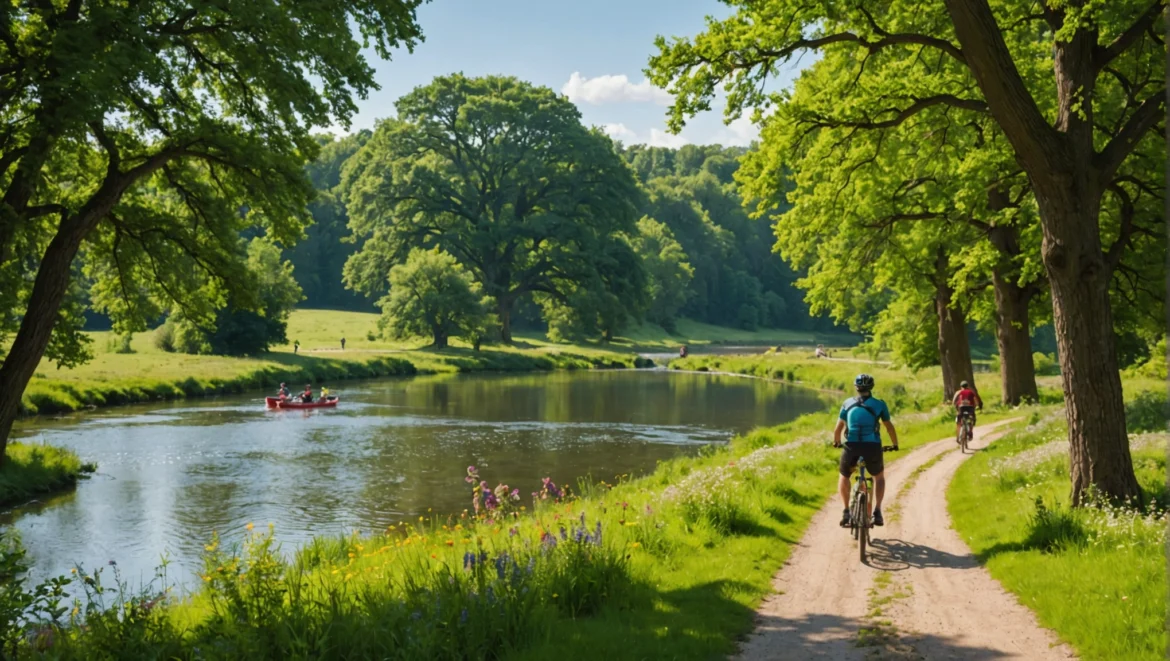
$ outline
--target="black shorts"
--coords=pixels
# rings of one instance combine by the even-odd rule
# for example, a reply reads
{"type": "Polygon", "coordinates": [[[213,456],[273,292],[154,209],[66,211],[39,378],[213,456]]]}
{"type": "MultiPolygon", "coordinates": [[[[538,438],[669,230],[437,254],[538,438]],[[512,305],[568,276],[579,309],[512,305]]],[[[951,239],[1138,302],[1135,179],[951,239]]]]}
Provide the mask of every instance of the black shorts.
{"type": "Polygon", "coordinates": [[[853,471],[858,459],[864,458],[867,472],[871,475],[880,475],[884,469],[884,460],[881,442],[862,442],[856,443],[848,442],[844,444],[839,464],[839,474],[848,478],[853,471]]]}
{"type": "Polygon", "coordinates": [[[960,423],[964,414],[971,416],[972,424],[974,426],[976,418],[976,410],[974,406],[963,406],[958,408],[956,416],[956,423],[960,423]]]}

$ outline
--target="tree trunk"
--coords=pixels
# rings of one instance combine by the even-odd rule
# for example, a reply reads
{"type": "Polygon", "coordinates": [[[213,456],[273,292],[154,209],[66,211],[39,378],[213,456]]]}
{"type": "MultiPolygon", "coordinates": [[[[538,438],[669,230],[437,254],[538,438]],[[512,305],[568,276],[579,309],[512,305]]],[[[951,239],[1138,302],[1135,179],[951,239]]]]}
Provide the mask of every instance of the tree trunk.
{"type": "Polygon", "coordinates": [[[435,330],[433,333],[433,347],[436,349],[444,349],[448,347],[448,338],[447,334],[439,330],[435,330]]]}
{"type": "Polygon", "coordinates": [[[971,360],[965,313],[960,309],[953,307],[953,290],[947,282],[948,259],[945,253],[940,250],[937,262],[936,298],[935,303],[938,328],[938,348],[943,380],[944,401],[950,403],[961,381],[973,382],[973,370],[971,360]]]}
{"type": "Polygon", "coordinates": [[[18,414],[21,398],[47,347],[71,278],[71,266],[82,241],[92,225],[74,217],[63,222],[57,234],[50,243],[40,263],[28,305],[13,343],[0,369],[0,467],[6,460],[5,450],[12,426],[18,414]]]}
{"type": "Polygon", "coordinates": [[[513,302],[510,298],[499,297],[497,307],[497,313],[500,324],[500,338],[503,343],[508,344],[512,344],[511,317],[513,302]]]}
{"type": "Polygon", "coordinates": [[[1027,173],[1038,204],[1043,234],[1042,257],[1050,283],[1069,433],[1073,504],[1083,504],[1085,491],[1091,484],[1112,500],[1142,499],[1130,456],[1108,289],[1114,265],[1105,259],[1098,223],[1103,186],[1101,166],[1116,167],[1116,159],[1100,159],[1094,148],[1092,94],[1099,68],[1094,64],[1098,33],[1080,28],[1066,40],[1054,40],[1053,49],[1057,104],[1056,123],[1050,126],[1018,72],[988,1],[944,0],[968,64],[986,99],[991,113],[1013,147],[1018,162],[1027,173]]]}
{"type": "Polygon", "coordinates": [[[1134,473],[1127,432],[1119,366],[1116,353],[1109,287],[1112,270],[1102,253],[1098,224],[1100,194],[1093,185],[1069,186],[1051,180],[1037,190],[1043,230],[1042,256],[1051,285],[1056,336],[1069,431],[1072,490],[1071,499],[1074,505],[1084,504],[1085,491],[1092,485],[1113,501],[1141,500],[1141,492],[1134,473]]]}
{"type": "MultiPolygon", "coordinates": [[[[1009,224],[992,226],[987,233],[989,241],[1001,256],[992,269],[992,279],[995,302],[996,337],[1000,358],[1001,391],[1003,403],[1012,407],[1027,401],[1039,401],[1032,355],[1029,310],[1032,299],[1038,292],[1037,285],[1019,286],[1020,270],[1017,261],[1022,254],[1018,228],[1009,224]]],[[[1009,207],[1011,202],[1007,193],[996,186],[988,190],[990,210],[1001,211],[1009,207]]]]}
{"type": "Polygon", "coordinates": [[[1015,406],[1025,402],[1039,401],[1032,354],[1030,335],[1029,306],[1033,294],[1031,288],[1018,286],[1011,275],[1006,275],[998,268],[992,272],[996,307],[996,337],[1000,358],[1000,370],[1003,404],[1015,406]]]}

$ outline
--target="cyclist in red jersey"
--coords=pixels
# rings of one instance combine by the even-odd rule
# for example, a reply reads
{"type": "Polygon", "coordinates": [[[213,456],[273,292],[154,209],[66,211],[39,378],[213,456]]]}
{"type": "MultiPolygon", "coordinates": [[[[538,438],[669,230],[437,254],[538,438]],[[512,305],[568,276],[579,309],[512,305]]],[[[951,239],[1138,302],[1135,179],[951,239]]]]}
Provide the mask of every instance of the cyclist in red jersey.
{"type": "Polygon", "coordinates": [[[970,415],[973,427],[975,423],[975,412],[976,406],[981,411],[983,407],[983,403],[977,392],[971,388],[968,382],[964,380],[961,382],[959,391],[955,393],[952,403],[957,409],[956,418],[956,441],[959,442],[959,437],[962,419],[963,415],[970,415]]]}

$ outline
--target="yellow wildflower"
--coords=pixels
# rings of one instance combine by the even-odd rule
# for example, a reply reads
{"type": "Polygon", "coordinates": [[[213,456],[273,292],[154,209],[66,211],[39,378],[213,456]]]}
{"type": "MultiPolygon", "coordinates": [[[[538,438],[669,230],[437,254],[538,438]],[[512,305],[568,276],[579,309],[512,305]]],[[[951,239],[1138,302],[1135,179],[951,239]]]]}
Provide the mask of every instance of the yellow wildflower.
{"type": "Polygon", "coordinates": [[[254,529],[254,524],[250,522],[245,526],[246,530],[251,531],[254,529]]]}

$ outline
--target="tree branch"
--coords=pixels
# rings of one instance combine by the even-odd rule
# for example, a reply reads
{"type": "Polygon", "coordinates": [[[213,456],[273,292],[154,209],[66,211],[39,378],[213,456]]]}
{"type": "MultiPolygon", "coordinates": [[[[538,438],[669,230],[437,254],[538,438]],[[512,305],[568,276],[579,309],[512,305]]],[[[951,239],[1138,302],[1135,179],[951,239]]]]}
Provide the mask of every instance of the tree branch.
{"type": "Polygon", "coordinates": [[[1093,62],[1095,70],[1099,71],[1119,57],[1135,43],[1148,30],[1153,26],[1162,10],[1164,0],[1155,0],[1138,19],[1106,46],[1098,46],[1094,49],[1093,62]]]}
{"type": "Polygon", "coordinates": [[[891,108],[881,111],[876,114],[897,113],[892,119],[877,121],[837,121],[821,118],[813,119],[809,123],[822,128],[851,128],[869,130],[876,130],[896,127],[924,110],[935,106],[942,105],[980,112],[987,112],[987,106],[982,100],[961,98],[950,94],[944,94],[921,98],[915,98],[911,105],[903,109],[891,108]]]}
{"type": "Polygon", "coordinates": [[[1120,203],[1121,224],[1117,238],[1109,248],[1105,255],[1106,262],[1111,269],[1116,269],[1119,264],[1133,232],[1133,222],[1135,214],[1135,209],[1132,199],[1124,188],[1115,182],[1107,188],[1116,195],[1120,203]]]}
{"type": "Polygon", "coordinates": [[[1048,123],[1022,79],[987,0],[944,0],[968,64],[986,99],[990,111],[1014,148],[1022,163],[1033,173],[1043,170],[1058,171],[1066,168],[1069,161],[1065,156],[1064,142],[1061,135],[1048,123]]]}
{"type": "Polygon", "coordinates": [[[1161,119],[1161,110],[1165,101],[1166,89],[1160,89],[1154,94],[1144,99],[1122,128],[1094,158],[1101,180],[1105,182],[1112,180],[1117,170],[1148,131],[1154,128],[1161,119]]]}

